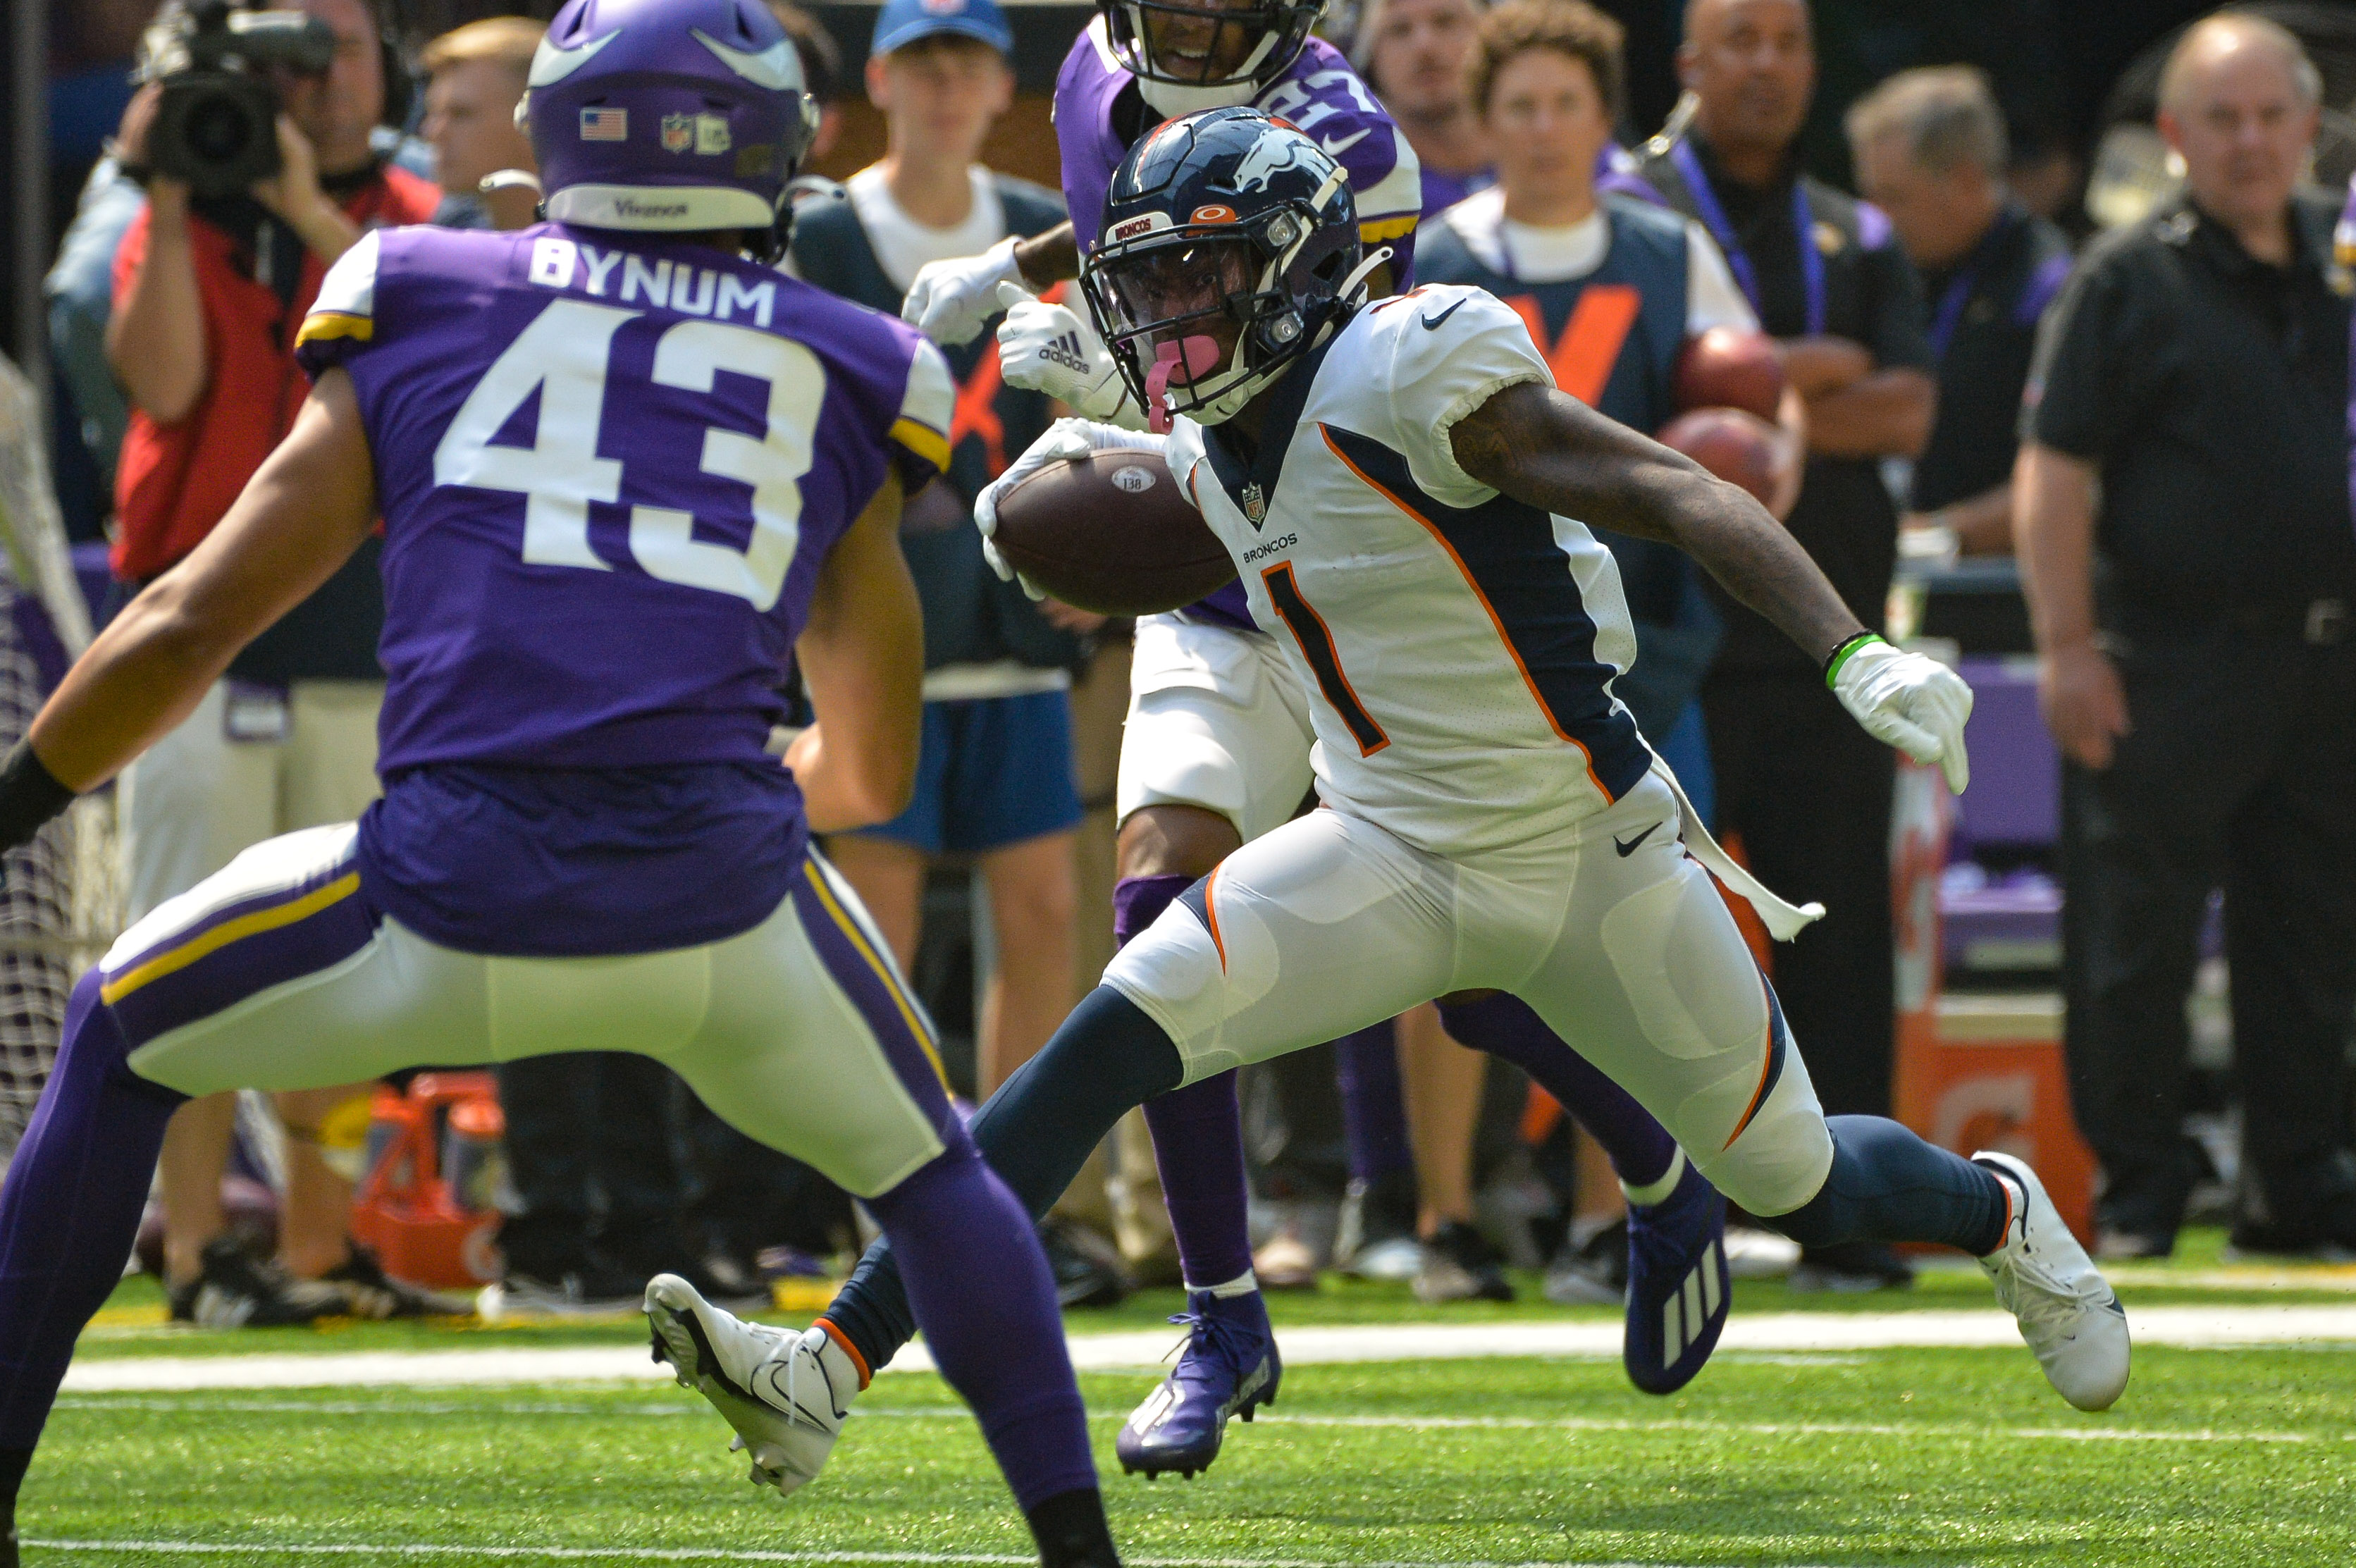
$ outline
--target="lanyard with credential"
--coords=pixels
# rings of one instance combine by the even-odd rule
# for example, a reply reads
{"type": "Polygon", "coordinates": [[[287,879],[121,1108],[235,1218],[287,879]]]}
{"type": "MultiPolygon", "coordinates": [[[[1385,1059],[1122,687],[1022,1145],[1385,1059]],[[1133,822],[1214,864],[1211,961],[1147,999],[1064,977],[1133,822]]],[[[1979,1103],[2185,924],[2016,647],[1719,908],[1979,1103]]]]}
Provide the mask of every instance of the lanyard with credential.
{"type": "Polygon", "coordinates": [[[1981,263],[1991,254],[1996,244],[2011,229],[2011,219],[2002,218],[1985,239],[1974,248],[1965,265],[1959,270],[1944,290],[1928,332],[1934,364],[1942,363],[1951,346],[1965,307],[1976,288],[1981,263]]]}
{"type": "MultiPolygon", "coordinates": [[[[1672,146],[1670,156],[1694,198],[1703,222],[1718,242],[1740,287],[1763,323],[1764,314],[1762,293],[1755,269],[1740,243],[1689,141],[1680,140],[1672,146]]],[[[1826,283],[1823,258],[1813,240],[1813,219],[1803,180],[1795,175],[1793,183],[1793,216],[1805,297],[1807,335],[1821,335],[1826,329],[1826,283]]]]}

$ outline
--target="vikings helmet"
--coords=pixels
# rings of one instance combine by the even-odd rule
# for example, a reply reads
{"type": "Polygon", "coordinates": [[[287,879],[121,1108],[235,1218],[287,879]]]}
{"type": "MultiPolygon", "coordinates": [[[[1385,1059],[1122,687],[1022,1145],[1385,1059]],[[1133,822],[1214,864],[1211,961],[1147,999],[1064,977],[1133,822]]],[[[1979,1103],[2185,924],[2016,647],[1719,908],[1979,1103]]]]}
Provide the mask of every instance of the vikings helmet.
{"type": "Polygon", "coordinates": [[[1326,6],[1326,0],[1098,0],[1111,52],[1124,69],[1147,82],[1189,88],[1261,87],[1275,80],[1294,60],[1326,6]],[[1217,67],[1221,56],[1241,49],[1240,63],[1225,70],[1217,67]]]}
{"type": "Polygon", "coordinates": [[[1344,172],[1315,142],[1288,123],[1256,108],[1210,109],[1165,123],[1134,146],[1112,177],[1100,239],[1084,266],[1083,282],[1093,316],[1140,405],[1161,429],[1168,412],[1184,412],[1207,424],[1224,421],[1325,339],[1361,303],[1363,280],[1390,251],[1362,260],[1357,217],[1344,172]],[[1236,325],[1235,343],[1224,349],[1214,333],[1220,316],[1236,325]]]}
{"type": "Polygon", "coordinates": [[[550,219],[596,228],[677,232],[740,229],[759,237],[776,234],[786,208],[786,192],[816,128],[817,117],[793,44],[760,0],[569,0],[554,17],[533,59],[518,120],[529,128],[550,219]]]}

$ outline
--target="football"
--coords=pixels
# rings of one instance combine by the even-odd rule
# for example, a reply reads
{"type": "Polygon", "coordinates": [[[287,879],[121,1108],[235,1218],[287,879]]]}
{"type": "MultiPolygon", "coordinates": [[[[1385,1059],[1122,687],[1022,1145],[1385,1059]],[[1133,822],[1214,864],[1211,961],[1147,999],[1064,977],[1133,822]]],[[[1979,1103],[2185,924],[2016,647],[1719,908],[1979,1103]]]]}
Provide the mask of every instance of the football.
{"type": "Polygon", "coordinates": [[[1658,433],[1657,440],[1696,461],[1716,476],[1741,486],[1765,505],[1772,505],[1780,432],[1762,419],[1736,408],[1708,407],[1684,413],[1658,433]]]}
{"type": "Polygon", "coordinates": [[[1007,562],[1047,594],[1081,609],[1114,615],[1137,615],[1174,610],[1197,601],[1235,578],[1233,560],[1175,483],[1160,453],[1112,448],[1094,450],[1087,457],[1053,463],[1012,488],[998,500],[995,543],[1007,562]]]}
{"type": "Polygon", "coordinates": [[[1688,341],[1681,353],[1674,373],[1673,393],[1678,409],[1730,408],[1742,410],[1770,422],[1775,420],[1785,382],[1780,351],[1772,339],[1765,335],[1721,326],[1709,328],[1688,341]]]}

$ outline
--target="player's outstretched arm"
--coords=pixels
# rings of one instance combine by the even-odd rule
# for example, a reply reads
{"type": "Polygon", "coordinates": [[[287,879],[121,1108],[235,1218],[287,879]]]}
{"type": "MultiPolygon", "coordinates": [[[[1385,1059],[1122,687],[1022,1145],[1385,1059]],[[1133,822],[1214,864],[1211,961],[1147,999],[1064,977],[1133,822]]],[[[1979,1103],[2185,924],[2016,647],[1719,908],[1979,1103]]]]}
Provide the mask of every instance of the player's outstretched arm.
{"type": "Polygon", "coordinates": [[[801,786],[811,828],[819,834],[854,829],[889,820],[905,808],[914,789],[921,720],[924,646],[920,604],[897,540],[903,497],[899,478],[889,475],[874,499],[830,552],[817,577],[809,616],[796,652],[818,721],[796,738],[784,759],[801,786]]]}
{"type": "Polygon", "coordinates": [[[1634,536],[1674,543],[1704,565],[1733,596],[1774,624],[1819,663],[1864,628],[1805,551],[1747,491],[1714,477],[1691,460],[1547,386],[1526,381],[1501,390],[1453,426],[1451,446],[1467,475],[1528,504],[1634,536]]]}
{"type": "Polygon", "coordinates": [[[300,411],[291,432],[255,474],[222,521],[189,556],[131,601],[77,662],[34,721],[28,735],[32,752],[59,784],[79,793],[105,783],[186,717],[244,645],[319,587],[360,547],[377,513],[372,457],[349,376],[337,368],[324,374],[300,411]]]}
{"type": "Polygon", "coordinates": [[[1962,731],[1971,707],[1971,689],[1953,673],[1931,659],[1890,648],[1862,624],[1803,548],[1746,491],[1707,474],[1697,464],[1544,384],[1526,380],[1500,390],[1454,425],[1450,437],[1456,462],[1471,477],[1528,504],[1634,536],[1673,543],[1701,563],[1734,598],[1772,622],[1826,669],[1827,683],[1866,730],[1921,762],[1942,763],[1952,789],[1960,794],[1968,781],[1962,731]]]}

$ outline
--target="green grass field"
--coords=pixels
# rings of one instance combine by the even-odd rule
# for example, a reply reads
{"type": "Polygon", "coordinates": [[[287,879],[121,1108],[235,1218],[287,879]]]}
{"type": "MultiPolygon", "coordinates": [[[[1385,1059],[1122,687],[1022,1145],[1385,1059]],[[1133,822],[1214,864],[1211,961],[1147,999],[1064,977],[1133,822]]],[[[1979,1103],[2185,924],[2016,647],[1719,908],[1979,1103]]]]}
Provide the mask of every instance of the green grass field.
{"type": "MultiPolygon", "coordinates": [[[[2356,1349],[2139,1349],[2134,1384],[2114,1413],[2081,1416],[2050,1393],[2025,1350],[1918,1349],[1791,1356],[1722,1354],[1686,1393],[1665,1402],[1633,1393],[1611,1360],[1491,1360],[1295,1367],[1277,1409],[1232,1432],[1221,1464],[1194,1484],[1106,1476],[1115,1531],[1136,1563],[2205,1564],[2298,1568],[2356,1563],[2356,1349]]],[[[430,1563],[1029,1560],[1027,1539],[970,1421],[935,1377],[894,1373],[872,1389],[823,1479],[788,1501],[745,1485],[722,1423],[691,1394],[667,1384],[66,1395],[27,1484],[18,1516],[33,1563],[295,1563],[317,1557],[430,1563]]],[[[456,1335],[431,1328],[209,1337],[144,1328],[134,1284],[87,1348],[109,1355],[315,1346],[327,1349],[630,1337],[628,1325],[456,1335]]],[[[1362,1288],[1280,1302],[1279,1322],[1431,1320],[1396,1292],[1362,1288]]],[[[1101,1464],[1110,1470],[1114,1427],[1154,1378],[1142,1372],[1084,1376],[1101,1464]]],[[[2247,1287],[2262,1299],[2349,1299],[2342,1270],[2247,1287]]],[[[1987,1300],[1976,1276],[1931,1275],[1912,1300],[1926,1307],[1987,1300]]],[[[1075,1329],[1136,1326],[1171,1300],[1075,1319],[1075,1329]]],[[[1753,1285],[1738,1311],[1818,1303],[1753,1285]]],[[[2177,1289],[2219,1305],[2245,1294],[2228,1280],[2177,1289]]],[[[1526,1320],[1561,1314],[1528,1304],[1495,1315],[1526,1320]]]]}

